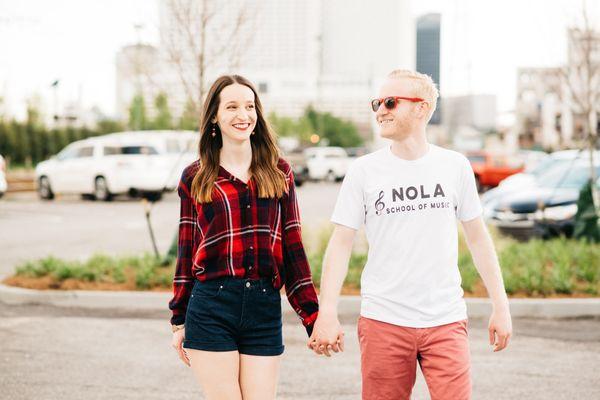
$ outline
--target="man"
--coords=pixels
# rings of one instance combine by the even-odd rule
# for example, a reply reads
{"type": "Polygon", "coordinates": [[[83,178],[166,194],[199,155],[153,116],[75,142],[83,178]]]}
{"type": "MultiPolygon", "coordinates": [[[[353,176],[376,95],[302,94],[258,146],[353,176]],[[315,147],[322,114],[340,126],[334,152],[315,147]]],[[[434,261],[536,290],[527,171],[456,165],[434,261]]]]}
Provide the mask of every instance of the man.
{"type": "Polygon", "coordinates": [[[409,399],[415,381],[417,361],[421,368],[433,400],[446,399],[459,400],[471,397],[471,380],[466,309],[457,262],[458,248],[457,218],[461,224],[476,267],[492,300],[493,309],[489,322],[489,338],[495,352],[507,347],[512,330],[508,301],[494,247],[481,216],[482,212],[472,169],[464,155],[427,143],[426,127],[436,107],[438,92],[430,76],[406,70],[397,70],[390,74],[372,104],[382,137],[391,139],[391,145],[355,160],[344,179],[332,218],[335,227],[324,258],[320,300],[320,313],[308,344],[316,353],[328,355],[343,349],[343,336],[337,316],[337,301],[346,274],[355,233],[364,223],[369,245],[368,260],[361,278],[361,316],[358,322],[358,332],[361,352],[362,394],[364,400],[409,399]]]}

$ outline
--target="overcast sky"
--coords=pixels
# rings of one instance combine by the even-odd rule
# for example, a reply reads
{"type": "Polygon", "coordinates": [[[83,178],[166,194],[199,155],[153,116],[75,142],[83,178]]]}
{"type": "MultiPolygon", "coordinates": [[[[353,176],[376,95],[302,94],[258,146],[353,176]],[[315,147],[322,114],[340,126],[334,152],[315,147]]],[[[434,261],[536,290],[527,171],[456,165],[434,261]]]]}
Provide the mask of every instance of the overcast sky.
{"type": "MultiPolygon", "coordinates": [[[[137,42],[136,23],[142,23],[141,37],[143,41],[153,43],[157,42],[158,11],[157,0],[4,0],[0,0],[0,96],[5,96],[9,114],[23,116],[25,100],[36,93],[48,102],[52,99],[50,84],[56,79],[60,79],[60,100],[82,98],[85,107],[96,105],[108,115],[114,114],[115,90],[115,54],[121,46],[137,42]]],[[[422,0],[412,2],[413,14],[417,16],[427,12],[438,12],[442,14],[442,58],[441,89],[446,96],[469,93],[489,93],[498,95],[499,112],[514,109],[516,69],[523,66],[558,66],[566,60],[566,27],[575,22],[580,14],[582,0],[422,0]]],[[[596,26],[600,26],[598,2],[587,1],[596,26]]]]}

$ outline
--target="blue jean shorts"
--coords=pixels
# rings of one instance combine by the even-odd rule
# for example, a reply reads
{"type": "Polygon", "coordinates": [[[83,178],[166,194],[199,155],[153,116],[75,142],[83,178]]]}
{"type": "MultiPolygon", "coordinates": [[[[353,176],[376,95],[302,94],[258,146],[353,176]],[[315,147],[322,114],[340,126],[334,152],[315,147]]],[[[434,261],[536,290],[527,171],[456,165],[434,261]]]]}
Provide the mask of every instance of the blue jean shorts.
{"type": "Polygon", "coordinates": [[[191,295],[186,312],[184,348],[216,352],[237,351],[242,354],[262,356],[276,356],[282,354],[284,350],[282,331],[281,293],[273,287],[270,279],[251,280],[226,277],[203,282],[196,280],[191,295]]]}

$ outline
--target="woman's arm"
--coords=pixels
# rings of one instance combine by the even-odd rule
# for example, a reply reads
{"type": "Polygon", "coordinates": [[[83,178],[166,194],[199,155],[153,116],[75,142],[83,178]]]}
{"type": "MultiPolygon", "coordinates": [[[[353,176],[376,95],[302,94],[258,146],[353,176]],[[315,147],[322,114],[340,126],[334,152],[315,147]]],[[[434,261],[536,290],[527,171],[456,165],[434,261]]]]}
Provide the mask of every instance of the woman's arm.
{"type": "Polygon", "coordinates": [[[291,167],[287,164],[286,178],[288,182],[288,194],[282,198],[282,234],[283,254],[285,273],[285,284],[287,297],[292,307],[299,316],[309,335],[312,333],[313,325],[318,313],[318,300],[312,279],[311,272],[305,252],[301,236],[301,224],[295,189],[293,173],[291,167]]]}
{"type": "Polygon", "coordinates": [[[194,282],[194,277],[192,273],[192,269],[195,233],[197,226],[197,222],[195,206],[192,200],[189,189],[185,182],[185,170],[184,175],[181,180],[178,188],[178,192],[180,199],[180,214],[178,236],[178,248],[177,259],[173,283],[174,295],[168,306],[172,310],[171,325],[182,325],[185,321],[185,316],[189,299],[194,282]]]}

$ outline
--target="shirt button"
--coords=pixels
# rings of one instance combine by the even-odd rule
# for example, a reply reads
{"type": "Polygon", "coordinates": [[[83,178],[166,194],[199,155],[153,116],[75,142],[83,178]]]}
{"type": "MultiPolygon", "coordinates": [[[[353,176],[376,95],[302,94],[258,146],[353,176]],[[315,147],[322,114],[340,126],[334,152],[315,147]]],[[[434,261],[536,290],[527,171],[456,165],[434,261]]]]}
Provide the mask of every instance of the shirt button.
{"type": "Polygon", "coordinates": [[[251,205],[249,204],[248,203],[247,208],[251,208],[251,205]]]}
{"type": "Polygon", "coordinates": [[[250,246],[249,249],[252,250],[255,248],[252,246],[250,246]]]}
{"type": "Polygon", "coordinates": [[[246,282],[246,286],[248,289],[251,285],[251,283],[250,282],[246,282]]]}
{"type": "Polygon", "coordinates": [[[249,266],[249,270],[250,270],[254,267],[251,266],[249,266]]]}

